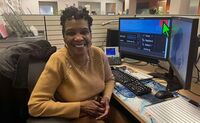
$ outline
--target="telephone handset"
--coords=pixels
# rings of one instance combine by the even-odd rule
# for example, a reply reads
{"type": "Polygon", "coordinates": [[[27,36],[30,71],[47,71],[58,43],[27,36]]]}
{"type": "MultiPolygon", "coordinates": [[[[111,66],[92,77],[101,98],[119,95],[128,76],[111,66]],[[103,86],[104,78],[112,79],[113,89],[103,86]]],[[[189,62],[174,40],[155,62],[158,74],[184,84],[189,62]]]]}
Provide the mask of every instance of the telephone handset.
{"type": "Polygon", "coordinates": [[[119,48],[117,47],[104,47],[104,51],[107,57],[108,57],[109,63],[111,65],[120,65],[121,63],[121,58],[119,54],[119,48]]]}

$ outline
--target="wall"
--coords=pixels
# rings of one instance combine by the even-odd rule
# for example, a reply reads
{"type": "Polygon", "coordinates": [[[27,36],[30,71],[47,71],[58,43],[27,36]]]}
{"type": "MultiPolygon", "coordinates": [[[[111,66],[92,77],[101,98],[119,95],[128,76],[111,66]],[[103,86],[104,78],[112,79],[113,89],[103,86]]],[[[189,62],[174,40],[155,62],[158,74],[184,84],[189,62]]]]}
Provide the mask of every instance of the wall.
{"type": "Polygon", "coordinates": [[[189,12],[188,13],[190,2],[190,0],[171,0],[170,5],[170,6],[169,14],[183,14],[181,15],[185,14],[188,14],[189,12]]]}
{"type": "Polygon", "coordinates": [[[169,15],[170,14],[183,14],[181,15],[189,14],[196,15],[198,14],[199,0],[171,0],[170,5],[169,15]]]}
{"type": "Polygon", "coordinates": [[[59,9],[58,11],[62,10],[68,6],[73,6],[74,4],[77,8],[78,6],[78,1],[85,2],[100,2],[101,4],[101,14],[106,14],[106,5],[104,4],[109,3],[116,3],[116,9],[118,13],[118,10],[122,10],[122,2],[119,0],[94,0],[96,1],[92,0],[22,0],[22,8],[25,12],[25,14],[30,14],[28,10],[28,9],[30,10],[32,14],[39,14],[39,6],[38,1],[57,1],[58,5],[58,9],[59,9]]]}
{"type": "MultiPolygon", "coordinates": [[[[81,1],[77,3],[79,4],[77,5],[82,6],[89,5],[90,7],[90,13],[92,11],[96,11],[96,12],[99,16],[101,13],[101,3],[99,2],[83,2],[81,1]]],[[[87,10],[89,10],[88,8],[87,10]]]]}
{"type": "Polygon", "coordinates": [[[200,0],[194,0],[190,0],[190,6],[189,13],[192,14],[198,14],[199,1],[200,1],[200,0]]]}

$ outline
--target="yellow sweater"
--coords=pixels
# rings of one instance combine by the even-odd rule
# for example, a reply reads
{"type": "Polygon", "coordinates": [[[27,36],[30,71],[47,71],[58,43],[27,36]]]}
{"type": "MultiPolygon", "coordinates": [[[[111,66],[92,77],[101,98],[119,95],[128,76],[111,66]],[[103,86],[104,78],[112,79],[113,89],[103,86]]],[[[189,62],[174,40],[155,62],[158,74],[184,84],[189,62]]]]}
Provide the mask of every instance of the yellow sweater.
{"type": "Polygon", "coordinates": [[[110,98],[114,87],[114,82],[112,73],[107,59],[102,50],[96,47],[92,46],[89,51],[90,58],[88,64],[84,66],[80,66],[73,62],[70,58],[67,48],[63,48],[54,53],[50,58],[47,63],[44,70],[39,78],[35,87],[31,95],[28,105],[29,109],[29,113],[33,116],[56,116],[68,118],[70,119],[75,118],[79,118],[80,112],[80,101],[86,100],[94,98],[101,93],[103,93],[103,96],[110,98]]]}

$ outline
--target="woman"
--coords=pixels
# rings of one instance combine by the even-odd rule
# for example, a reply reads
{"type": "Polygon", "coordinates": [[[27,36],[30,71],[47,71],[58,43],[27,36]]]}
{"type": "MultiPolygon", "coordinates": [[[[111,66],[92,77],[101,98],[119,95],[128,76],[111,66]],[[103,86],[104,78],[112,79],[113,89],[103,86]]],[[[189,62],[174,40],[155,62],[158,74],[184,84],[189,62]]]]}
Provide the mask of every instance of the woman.
{"type": "Polygon", "coordinates": [[[69,7],[64,10],[61,17],[62,34],[63,34],[65,44],[65,47],[60,49],[52,55],[46,65],[44,70],[41,75],[32,93],[28,104],[29,108],[29,113],[33,116],[37,117],[40,116],[47,117],[51,116],[62,117],[67,118],[70,122],[79,123],[88,123],[103,122],[102,118],[103,119],[108,115],[109,109],[109,103],[114,86],[115,83],[113,77],[108,61],[102,50],[98,48],[91,45],[91,38],[92,40],[91,32],[92,18],[88,15],[88,11],[84,9],[80,10],[74,7],[69,7]]]}

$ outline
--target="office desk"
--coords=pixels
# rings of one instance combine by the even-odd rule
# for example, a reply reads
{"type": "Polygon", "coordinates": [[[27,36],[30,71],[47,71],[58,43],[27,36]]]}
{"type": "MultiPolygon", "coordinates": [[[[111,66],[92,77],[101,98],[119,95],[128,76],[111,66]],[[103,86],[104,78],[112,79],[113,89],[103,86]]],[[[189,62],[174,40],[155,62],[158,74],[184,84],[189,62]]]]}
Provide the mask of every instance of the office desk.
{"type": "MultiPolygon", "coordinates": [[[[151,104],[153,101],[152,102],[148,100],[147,99],[148,96],[152,96],[149,98],[155,98],[154,95],[158,90],[162,90],[165,89],[165,86],[162,85],[166,85],[166,82],[163,80],[158,80],[157,78],[156,82],[160,82],[161,84],[156,85],[154,89],[152,89],[152,94],[150,94],[143,96],[140,97],[136,96],[132,98],[129,98],[125,97],[115,89],[113,92],[113,97],[127,110],[136,118],[141,122],[152,122],[148,115],[144,114],[144,107],[151,104]]],[[[143,66],[132,65],[130,64],[125,63],[121,64],[124,65],[130,68],[136,69],[143,72],[148,73],[154,71],[156,69],[158,69],[154,66],[149,65],[143,66]]],[[[200,97],[196,95],[195,95],[190,92],[186,90],[181,90],[176,93],[174,93],[176,97],[177,95],[178,97],[178,92],[179,93],[197,102],[200,103],[200,97]]],[[[195,86],[199,86],[198,90],[200,90],[200,84],[195,86]]],[[[154,85],[149,85],[151,86],[155,85],[153,84],[154,85]]],[[[158,99],[157,101],[159,101],[158,99]]],[[[197,90],[196,91],[197,93],[197,90]]]]}

